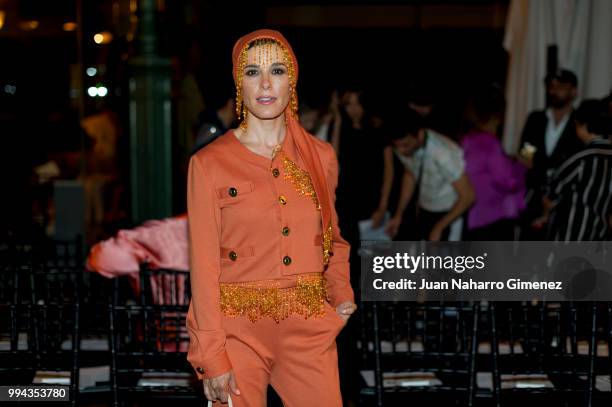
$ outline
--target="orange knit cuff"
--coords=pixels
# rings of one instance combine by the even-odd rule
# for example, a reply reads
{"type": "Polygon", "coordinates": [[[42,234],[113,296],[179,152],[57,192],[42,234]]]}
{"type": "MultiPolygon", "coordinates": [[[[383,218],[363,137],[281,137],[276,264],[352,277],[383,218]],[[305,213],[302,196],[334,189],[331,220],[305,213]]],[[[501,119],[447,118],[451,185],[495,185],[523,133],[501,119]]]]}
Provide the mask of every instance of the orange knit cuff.
{"type": "Polygon", "coordinates": [[[221,375],[230,371],[232,368],[232,366],[225,350],[223,352],[216,356],[201,363],[201,366],[193,365],[199,380],[213,378],[221,375]]]}

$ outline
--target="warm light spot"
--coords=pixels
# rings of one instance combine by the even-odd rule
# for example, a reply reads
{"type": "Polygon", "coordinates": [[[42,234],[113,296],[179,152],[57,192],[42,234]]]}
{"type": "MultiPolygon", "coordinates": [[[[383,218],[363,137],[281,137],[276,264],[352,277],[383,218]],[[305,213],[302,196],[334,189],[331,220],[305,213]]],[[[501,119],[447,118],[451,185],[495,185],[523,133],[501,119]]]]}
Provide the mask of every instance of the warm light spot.
{"type": "Polygon", "coordinates": [[[5,15],[6,15],[5,11],[0,11],[0,28],[1,30],[4,25],[5,19],[5,15]]]}
{"type": "Polygon", "coordinates": [[[63,30],[67,32],[71,32],[76,30],[77,28],[77,24],[74,22],[67,22],[63,24],[63,30]]]}
{"type": "Polygon", "coordinates": [[[104,32],[97,33],[95,34],[93,39],[96,44],[107,44],[111,42],[113,38],[113,34],[108,31],[102,31],[104,32]]]}
{"type": "Polygon", "coordinates": [[[39,21],[34,20],[30,20],[28,21],[24,21],[19,23],[19,27],[24,30],[31,31],[37,29],[39,26],[39,21]]]}

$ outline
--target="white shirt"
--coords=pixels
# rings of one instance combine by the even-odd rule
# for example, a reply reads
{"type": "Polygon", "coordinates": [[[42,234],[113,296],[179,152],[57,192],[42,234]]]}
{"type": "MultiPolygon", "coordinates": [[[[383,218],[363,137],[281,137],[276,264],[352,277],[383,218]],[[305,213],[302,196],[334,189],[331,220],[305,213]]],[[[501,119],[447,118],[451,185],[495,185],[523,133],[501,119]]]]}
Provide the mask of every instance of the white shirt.
{"type": "Polygon", "coordinates": [[[556,147],[561,136],[564,131],[569,119],[570,115],[569,113],[564,116],[557,126],[555,119],[551,108],[546,110],[546,115],[548,119],[545,134],[545,148],[547,156],[551,156],[556,147]]]}
{"type": "Polygon", "coordinates": [[[330,125],[327,123],[323,123],[315,133],[314,132],[315,137],[323,141],[329,141],[328,138],[328,134],[330,125]]]}
{"type": "Polygon", "coordinates": [[[425,146],[419,149],[410,157],[404,156],[395,151],[396,155],[407,169],[411,171],[416,180],[419,176],[419,171],[423,171],[420,178],[419,204],[423,209],[433,212],[445,212],[451,210],[459,196],[451,184],[460,178],[464,171],[465,163],[462,149],[454,142],[447,137],[428,129],[426,133],[426,141],[425,146]]]}

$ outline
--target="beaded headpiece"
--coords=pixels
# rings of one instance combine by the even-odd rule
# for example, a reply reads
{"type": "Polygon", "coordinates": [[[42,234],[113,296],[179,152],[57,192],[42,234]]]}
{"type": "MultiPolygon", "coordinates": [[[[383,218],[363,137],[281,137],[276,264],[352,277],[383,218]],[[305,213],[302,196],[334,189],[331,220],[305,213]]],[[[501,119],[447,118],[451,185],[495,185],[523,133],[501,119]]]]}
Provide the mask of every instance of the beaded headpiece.
{"type": "Polygon", "coordinates": [[[256,64],[263,66],[269,66],[273,60],[280,60],[284,63],[288,70],[290,99],[288,113],[296,117],[298,108],[296,87],[297,81],[296,71],[294,63],[289,51],[285,48],[281,42],[271,38],[260,38],[252,41],[243,46],[239,54],[239,59],[235,77],[236,91],[236,114],[243,128],[246,122],[247,110],[243,103],[242,82],[244,73],[244,69],[247,64],[248,52],[251,48],[255,50],[255,58],[256,64]],[[281,53],[280,58],[278,56],[279,49],[281,53]]]}

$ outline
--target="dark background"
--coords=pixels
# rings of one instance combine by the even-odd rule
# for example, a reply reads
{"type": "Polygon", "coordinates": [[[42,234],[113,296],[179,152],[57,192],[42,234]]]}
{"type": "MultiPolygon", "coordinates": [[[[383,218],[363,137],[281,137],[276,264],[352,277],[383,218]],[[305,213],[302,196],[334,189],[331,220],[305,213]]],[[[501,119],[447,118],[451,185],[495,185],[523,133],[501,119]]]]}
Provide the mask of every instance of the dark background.
{"type": "MultiPolygon", "coordinates": [[[[459,134],[464,103],[469,93],[481,85],[496,82],[503,86],[506,73],[507,57],[502,44],[508,0],[466,1],[262,1],[243,4],[229,1],[157,0],[157,28],[158,54],[172,60],[174,84],[178,84],[186,71],[193,72],[205,102],[212,93],[233,92],[231,77],[231,49],[237,38],[252,30],[265,27],[280,30],[293,46],[300,64],[299,98],[310,106],[326,106],[331,90],[350,87],[366,91],[366,107],[370,113],[391,111],[415,84],[428,90],[437,103],[434,127],[453,137],[459,134]]],[[[7,192],[1,212],[7,216],[29,216],[30,192],[26,187],[33,166],[43,163],[51,156],[69,151],[77,154],[88,147],[78,124],[80,118],[107,107],[115,111],[125,132],[128,121],[128,61],[139,48],[134,24],[130,22],[130,7],[134,0],[80,0],[83,37],[80,45],[76,31],[65,32],[62,23],[78,20],[78,0],[0,0],[0,12],[4,12],[4,23],[0,31],[0,178],[7,192]],[[84,89],[102,83],[110,90],[105,100],[84,97],[81,111],[74,89],[74,67],[80,59],[83,67],[97,66],[100,72],[94,79],[83,75],[84,89]],[[96,45],[92,40],[94,33],[110,30],[114,39],[107,45],[96,45]],[[36,20],[37,28],[27,30],[22,24],[36,20]],[[16,87],[13,95],[4,91],[7,85],[16,87]]],[[[127,169],[128,137],[125,133],[119,141],[123,165],[127,169]]]]}

